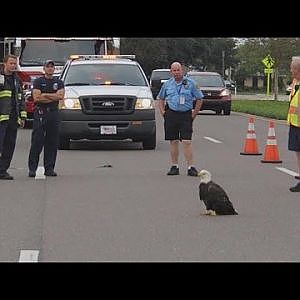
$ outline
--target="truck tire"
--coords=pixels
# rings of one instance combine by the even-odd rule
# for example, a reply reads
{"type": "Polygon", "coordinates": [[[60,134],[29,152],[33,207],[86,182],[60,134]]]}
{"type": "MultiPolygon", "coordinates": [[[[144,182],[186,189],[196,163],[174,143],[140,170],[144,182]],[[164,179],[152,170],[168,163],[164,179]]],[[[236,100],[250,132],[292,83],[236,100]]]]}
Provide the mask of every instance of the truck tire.
{"type": "Polygon", "coordinates": [[[152,150],[156,148],[156,134],[155,132],[152,136],[147,139],[146,139],[142,141],[144,151],[145,150],[152,150]]]}
{"type": "Polygon", "coordinates": [[[224,115],[230,115],[231,113],[231,103],[227,104],[227,105],[223,107],[223,111],[224,115]]]}
{"type": "Polygon", "coordinates": [[[61,138],[60,136],[59,141],[58,149],[61,150],[69,150],[70,148],[70,140],[67,138],[61,138]]]}

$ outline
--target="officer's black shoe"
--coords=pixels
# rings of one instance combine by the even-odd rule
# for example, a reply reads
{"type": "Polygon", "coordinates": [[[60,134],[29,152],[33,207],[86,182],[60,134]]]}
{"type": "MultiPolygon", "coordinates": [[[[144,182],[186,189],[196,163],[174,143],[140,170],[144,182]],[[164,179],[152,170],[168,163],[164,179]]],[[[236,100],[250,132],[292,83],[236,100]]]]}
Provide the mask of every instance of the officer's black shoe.
{"type": "Polygon", "coordinates": [[[49,171],[45,171],[44,175],[47,176],[54,176],[52,177],[57,176],[57,173],[56,172],[52,170],[47,170],[49,171]]]}
{"type": "Polygon", "coordinates": [[[289,190],[292,192],[300,192],[300,182],[295,186],[290,188],[289,190]]]}
{"type": "Polygon", "coordinates": [[[179,167],[175,166],[172,166],[167,174],[168,175],[179,175],[179,167]]]}
{"type": "Polygon", "coordinates": [[[188,169],[187,174],[189,176],[198,176],[198,172],[195,167],[192,167],[188,169]]]}
{"type": "Polygon", "coordinates": [[[35,171],[29,171],[29,172],[28,176],[31,177],[35,177],[36,175],[35,171]]]}
{"type": "Polygon", "coordinates": [[[12,177],[9,173],[5,172],[6,173],[0,173],[0,180],[13,180],[14,179],[13,176],[12,177]]]}

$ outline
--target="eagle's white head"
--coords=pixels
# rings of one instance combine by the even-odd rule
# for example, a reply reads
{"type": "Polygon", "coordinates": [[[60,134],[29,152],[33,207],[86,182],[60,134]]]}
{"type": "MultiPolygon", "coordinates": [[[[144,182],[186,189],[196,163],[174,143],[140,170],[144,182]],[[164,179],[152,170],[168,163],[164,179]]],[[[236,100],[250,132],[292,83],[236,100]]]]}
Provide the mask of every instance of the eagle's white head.
{"type": "Polygon", "coordinates": [[[209,171],[202,169],[204,170],[201,170],[198,174],[198,175],[200,178],[200,182],[207,183],[210,181],[211,181],[211,173],[209,171]]]}

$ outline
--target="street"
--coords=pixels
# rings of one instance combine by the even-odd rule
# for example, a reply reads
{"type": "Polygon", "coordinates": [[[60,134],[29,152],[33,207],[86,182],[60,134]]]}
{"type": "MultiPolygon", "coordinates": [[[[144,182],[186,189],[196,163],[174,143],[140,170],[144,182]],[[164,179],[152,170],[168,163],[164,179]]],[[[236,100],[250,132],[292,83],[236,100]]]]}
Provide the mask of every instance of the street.
{"type": "MultiPolygon", "coordinates": [[[[187,176],[181,147],[180,176],[166,176],[169,166],[169,144],[164,140],[162,119],[157,113],[157,150],[141,150],[140,143],[122,142],[74,142],[69,150],[59,150],[55,169],[60,176],[54,178],[36,179],[28,177],[27,161],[30,144],[31,129],[19,129],[15,154],[9,171],[16,179],[12,181],[0,181],[1,196],[0,207],[0,262],[32,261],[47,262],[67,262],[168,261],[178,262],[263,261],[299,261],[300,205],[298,193],[291,193],[288,188],[296,183],[292,176],[277,168],[282,167],[296,173],[295,155],[287,150],[288,127],[285,122],[275,121],[275,131],[282,164],[261,164],[262,156],[241,156],[248,125],[248,115],[233,113],[229,116],[201,113],[194,122],[194,137],[193,141],[195,165],[199,169],[208,169],[212,174],[212,180],[224,187],[239,216],[203,216],[204,205],[199,200],[198,192],[199,178],[187,176]]],[[[267,119],[256,117],[255,127],[259,149],[262,154],[267,138],[269,124],[267,119]]],[[[40,167],[43,161],[41,156],[40,167]]]]}

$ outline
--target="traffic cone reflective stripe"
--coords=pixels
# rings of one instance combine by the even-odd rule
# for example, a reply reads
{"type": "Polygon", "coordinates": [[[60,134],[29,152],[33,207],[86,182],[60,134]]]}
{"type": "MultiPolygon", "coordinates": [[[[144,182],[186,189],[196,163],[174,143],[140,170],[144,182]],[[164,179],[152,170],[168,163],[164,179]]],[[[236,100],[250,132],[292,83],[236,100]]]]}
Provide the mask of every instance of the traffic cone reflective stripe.
{"type": "Polygon", "coordinates": [[[268,134],[267,143],[265,147],[264,156],[263,160],[260,161],[263,163],[279,163],[283,162],[279,159],[279,153],[277,145],[277,141],[275,135],[274,121],[270,121],[269,125],[269,129],[268,134]]]}
{"type": "Polygon", "coordinates": [[[249,119],[247,135],[246,136],[246,140],[244,146],[244,151],[239,154],[243,155],[261,155],[258,150],[258,145],[256,139],[256,135],[254,127],[254,119],[255,118],[251,117],[249,119]]]}

